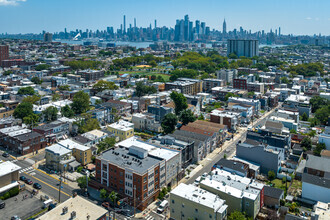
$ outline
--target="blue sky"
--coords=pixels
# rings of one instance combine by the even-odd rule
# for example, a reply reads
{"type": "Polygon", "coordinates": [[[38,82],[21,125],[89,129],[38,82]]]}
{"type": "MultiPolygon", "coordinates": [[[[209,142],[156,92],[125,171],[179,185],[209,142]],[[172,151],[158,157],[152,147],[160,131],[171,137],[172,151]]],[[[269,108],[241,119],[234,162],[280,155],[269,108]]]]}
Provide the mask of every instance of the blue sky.
{"type": "Polygon", "coordinates": [[[310,35],[315,34],[330,35],[330,0],[0,0],[0,33],[38,33],[43,30],[51,32],[63,31],[65,27],[69,30],[78,29],[90,29],[94,30],[98,29],[103,30],[108,26],[112,26],[116,29],[120,27],[123,19],[123,15],[126,15],[127,28],[133,22],[134,16],[137,20],[137,26],[149,26],[150,23],[154,24],[154,19],[157,19],[158,26],[174,26],[176,19],[181,18],[187,13],[192,21],[197,20],[205,21],[208,26],[220,30],[225,16],[227,23],[227,30],[232,30],[241,26],[245,29],[254,31],[261,30],[269,31],[271,27],[274,29],[280,26],[283,34],[306,34],[310,35]]]}

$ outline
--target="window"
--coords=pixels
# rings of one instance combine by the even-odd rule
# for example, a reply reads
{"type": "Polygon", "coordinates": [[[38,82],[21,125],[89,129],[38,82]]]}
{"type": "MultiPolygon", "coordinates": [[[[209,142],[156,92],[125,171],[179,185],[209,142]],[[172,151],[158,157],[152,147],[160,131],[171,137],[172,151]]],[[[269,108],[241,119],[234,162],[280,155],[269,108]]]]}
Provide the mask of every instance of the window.
{"type": "Polygon", "coordinates": [[[195,209],[195,212],[198,213],[198,209],[195,209]]]}
{"type": "Polygon", "coordinates": [[[176,203],[175,202],[172,198],[172,204],[176,203]]]}
{"type": "Polygon", "coordinates": [[[210,214],[209,213],[209,217],[211,220],[213,216],[210,214]]]}
{"type": "Polygon", "coordinates": [[[183,202],[182,204],[182,208],[184,208],[185,207],[183,202]]]}
{"type": "Polygon", "coordinates": [[[144,183],[147,182],[147,176],[145,176],[144,179],[144,183]]]}

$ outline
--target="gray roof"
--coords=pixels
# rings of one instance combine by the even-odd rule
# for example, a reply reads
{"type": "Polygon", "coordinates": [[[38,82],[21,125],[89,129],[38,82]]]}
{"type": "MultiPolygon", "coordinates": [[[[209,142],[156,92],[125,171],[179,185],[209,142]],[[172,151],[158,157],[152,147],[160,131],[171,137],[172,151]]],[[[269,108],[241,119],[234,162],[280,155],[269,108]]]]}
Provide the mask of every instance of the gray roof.
{"type": "Polygon", "coordinates": [[[23,142],[26,141],[27,141],[34,138],[42,136],[42,135],[36,132],[32,131],[32,132],[24,134],[19,135],[15,137],[17,139],[23,142]]]}
{"type": "Polygon", "coordinates": [[[75,141],[84,145],[85,144],[91,142],[91,140],[81,135],[79,135],[72,138],[74,141],[75,141]]]}
{"type": "Polygon", "coordinates": [[[268,186],[265,186],[264,189],[264,196],[267,196],[273,198],[280,199],[283,194],[284,196],[284,191],[281,189],[276,188],[268,186]]]}
{"type": "Polygon", "coordinates": [[[99,156],[101,160],[106,160],[110,163],[116,165],[121,168],[124,169],[129,169],[133,171],[142,175],[148,171],[148,169],[153,168],[151,167],[156,166],[164,159],[162,159],[148,155],[147,157],[143,158],[138,157],[129,153],[129,150],[125,148],[114,148],[116,149],[111,149],[102,153],[103,154],[99,156]]]}
{"type": "Polygon", "coordinates": [[[216,164],[216,165],[228,168],[242,173],[246,173],[247,172],[244,168],[244,164],[243,163],[231,160],[228,160],[224,158],[221,158],[216,164]]]}
{"type": "Polygon", "coordinates": [[[330,159],[323,157],[319,157],[312,155],[308,155],[306,163],[306,167],[309,168],[311,168],[317,170],[328,172],[330,172],[330,159]]]}
{"type": "Polygon", "coordinates": [[[330,188],[330,179],[329,179],[322,177],[312,175],[307,173],[303,173],[302,178],[302,182],[310,183],[311,184],[320,186],[326,188],[330,188]]]}

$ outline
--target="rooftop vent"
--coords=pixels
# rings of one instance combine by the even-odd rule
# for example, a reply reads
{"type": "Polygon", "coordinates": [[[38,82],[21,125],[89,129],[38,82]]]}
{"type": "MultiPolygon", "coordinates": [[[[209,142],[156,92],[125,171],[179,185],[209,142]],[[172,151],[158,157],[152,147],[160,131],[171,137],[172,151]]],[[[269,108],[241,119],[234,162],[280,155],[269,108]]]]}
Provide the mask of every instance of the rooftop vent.
{"type": "Polygon", "coordinates": [[[62,208],[62,213],[65,214],[68,212],[68,207],[66,206],[62,208]]]}
{"type": "Polygon", "coordinates": [[[71,213],[71,219],[75,219],[76,217],[76,213],[77,212],[73,211],[71,213]]]}

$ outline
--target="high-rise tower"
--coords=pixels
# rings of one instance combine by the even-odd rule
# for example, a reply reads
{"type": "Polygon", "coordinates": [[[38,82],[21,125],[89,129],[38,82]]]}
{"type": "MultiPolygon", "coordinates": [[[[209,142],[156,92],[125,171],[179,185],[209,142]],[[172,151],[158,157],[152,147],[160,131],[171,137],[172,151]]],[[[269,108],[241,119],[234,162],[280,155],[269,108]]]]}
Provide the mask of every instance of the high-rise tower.
{"type": "Polygon", "coordinates": [[[124,14],[123,21],[123,33],[126,33],[126,17],[124,14]]]}
{"type": "Polygon", "coordinates": [[[227,33],[226,28],[226,22],[224,18],[223,27],[223,34],[227,33]]]}

